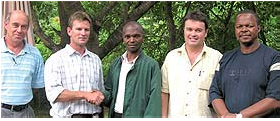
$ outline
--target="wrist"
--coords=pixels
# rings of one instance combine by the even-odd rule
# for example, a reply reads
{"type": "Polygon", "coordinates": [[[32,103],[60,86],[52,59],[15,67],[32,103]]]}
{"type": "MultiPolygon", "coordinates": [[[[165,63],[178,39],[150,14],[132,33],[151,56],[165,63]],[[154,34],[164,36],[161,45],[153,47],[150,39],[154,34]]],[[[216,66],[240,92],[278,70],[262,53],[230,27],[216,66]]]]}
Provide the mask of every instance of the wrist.
{"type": "Polygon", "coordinates": [[[239,114],[236,114],[236,118],[242,118],[243,117],[241,113],[237,113],[239,114]]]}

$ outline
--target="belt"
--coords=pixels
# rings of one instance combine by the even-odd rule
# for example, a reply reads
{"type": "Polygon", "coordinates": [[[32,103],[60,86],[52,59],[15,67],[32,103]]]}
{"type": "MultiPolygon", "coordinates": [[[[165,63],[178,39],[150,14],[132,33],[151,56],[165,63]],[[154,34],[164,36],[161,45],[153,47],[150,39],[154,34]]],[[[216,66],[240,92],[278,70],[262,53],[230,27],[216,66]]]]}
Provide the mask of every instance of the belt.
{"type": "Polygon", "coordinates": [[[99,114],[97,113],[93,113],[95,114],[74,114],[70,117],[73,118],[96,118],[94,117],[98,118],[99,116],[99,114]]]}
{"type": "Polygon", "coordinates": [[[118,113],[114,111],[113,116],[113,118],[123,118],[123,114],[122,113],[118,113]]]}
{"type": "Polygon", "coordinates": [[[19,112],[27,108],[28,106],[28,104],[22,105],[12,105],[1,103],[1,108],[3,108],[8,109],[12,111],[19,112]]]}

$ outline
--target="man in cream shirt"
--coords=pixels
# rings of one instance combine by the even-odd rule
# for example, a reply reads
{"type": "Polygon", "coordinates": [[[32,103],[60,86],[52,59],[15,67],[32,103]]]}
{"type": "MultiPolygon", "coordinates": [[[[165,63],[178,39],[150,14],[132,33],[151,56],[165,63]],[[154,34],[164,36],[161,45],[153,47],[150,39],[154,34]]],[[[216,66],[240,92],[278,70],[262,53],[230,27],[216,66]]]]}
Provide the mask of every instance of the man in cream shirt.
{"type": "Polygon", "coordinates": [[[204,42],[207,35],[208,29],[208,21],[206,16],[202,13],[198,11],[193,11],[188,14],[185,19],[184,28],[184,33],[185,43],[179,48],[169,52],[166,58],[162,67],[162,117],[215,117],[211,110],[208,106],[208,94],[212,79],[216,69],[218,68],[218,63],[222,55],[220,52],[211,48],[206,46],[205,42],[204,42]]]}

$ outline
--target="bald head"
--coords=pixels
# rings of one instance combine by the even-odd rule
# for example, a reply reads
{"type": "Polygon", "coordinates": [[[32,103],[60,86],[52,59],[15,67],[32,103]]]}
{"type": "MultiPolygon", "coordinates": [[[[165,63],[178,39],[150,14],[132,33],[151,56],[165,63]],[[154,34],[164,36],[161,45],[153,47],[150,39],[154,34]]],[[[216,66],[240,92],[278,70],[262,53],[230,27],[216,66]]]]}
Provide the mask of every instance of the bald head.
{"type": "Polygon", "coordinates": [[[140,33],[141,31],[141,34],[145,34],[143,32],[143,28],[142,27],[138,22],[134,21],[129,21],[131,22],[128,22],[124,25],[123,30],[123,34],[125,32],[128,27],[136,28],[140,33]]]}

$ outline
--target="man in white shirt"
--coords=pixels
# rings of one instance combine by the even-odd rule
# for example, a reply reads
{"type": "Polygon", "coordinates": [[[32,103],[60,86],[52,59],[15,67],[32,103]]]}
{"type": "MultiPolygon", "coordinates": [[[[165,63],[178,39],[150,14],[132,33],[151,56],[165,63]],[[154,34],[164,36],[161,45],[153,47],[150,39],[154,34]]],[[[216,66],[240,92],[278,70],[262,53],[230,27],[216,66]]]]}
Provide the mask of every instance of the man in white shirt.
{"type": "Polygon", "coordinates": [[[99,105],[103,101],[104,97],[100,91],[104,89],[103,80],[103,75],[101,61],[99,57],[95,54],[91,52],[86,49],[86,44],[89,40],[91,20],[89,15],[84,12],[76,11],[69,19],[69,27],[67,28],[67,32],[70,37],[70,45],[67,44],[66,47],[52,55],[46,62],[45,67],[45,72],[44,74],[46,82],[45,81],[45,86],[47,97],[52,107],[50,111],[50,115],[54,117],[60,117],[85,118],[98,117],[98,114],[102,111],[99,105]]]}

